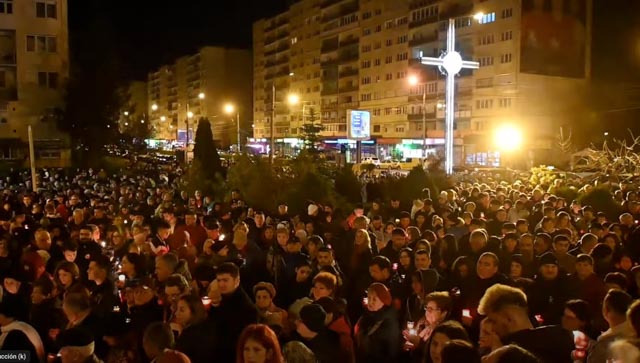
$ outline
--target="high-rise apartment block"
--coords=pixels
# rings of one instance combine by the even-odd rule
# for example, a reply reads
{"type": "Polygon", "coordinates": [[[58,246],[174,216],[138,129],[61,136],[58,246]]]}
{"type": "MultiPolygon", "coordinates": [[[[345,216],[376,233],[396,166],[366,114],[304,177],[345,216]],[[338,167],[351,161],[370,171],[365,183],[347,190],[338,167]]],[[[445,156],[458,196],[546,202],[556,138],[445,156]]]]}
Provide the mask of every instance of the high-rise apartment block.
{"type": "Polygon", "coordinates": [[[70,151],[68,139],[56,129],[56,110],[63,106],[63,88],[69,73],[69,54],[66,0],[0,0],[0,161],[5,162],[13,162],[22,166],[28,155],[28,126],[32,126],[37,166],[66,166],[70,160],[70,151]]]}
{"type": "Polygon", "coordinates": [[[421,157],[425,123],[428,148],[441,149],[444,142],[444,124],[445,78],[438,68],[420,64],[420,56],[438,57],[445,51],[448,19],[454,19],[457,31],[456,48],[464,59],[480,62],[480,70],[462,70],[456,80],[455,131],[454,139],[456,164],[496,165],[500,162],[499,141],[494,138],[494,131],[507,124],[521,130],[524,138],[523,152],[530,151],[542,160],[548,159],[554,149],[560,128],[577,123],[590,73],[591,0],[299,0],[284,13],[254,23],[254,144],[267,144],[272,135],[277,141],[277,149],[285,151],[299,146],[302,123],[311,120],[322,125],[325,149],[355,142],[348,140],[347,111],[354,109],[371,111],[371,140],[364,145],[364,153],[381,156],[421,157]],[[286,95],[296,93],[302,101],[296,106],[287,105],[286,95]],[[271,134],[271,119],[275,107],[275,133],[271,134]],[[417,85],[410,85],[408,77],[419,80],[417,85]]]}
{"type": "Polygon", "coordinates": [[[198,53],[188,56],[181,57],[173,64],[163,66],[148,75],[148,113],[155,131],[154,138],[166,141],[193,142],[198,121],[202,117],[208,118],[211,123],[214,138],[220,147],[226,148],[237,143],[237,123],[236,115],[226,115],[223,108],[226,103],[232,103],[240,115],[241,144],[251,133],[251,51],[246,50],[207,46],[200,49],[198,53]]]}

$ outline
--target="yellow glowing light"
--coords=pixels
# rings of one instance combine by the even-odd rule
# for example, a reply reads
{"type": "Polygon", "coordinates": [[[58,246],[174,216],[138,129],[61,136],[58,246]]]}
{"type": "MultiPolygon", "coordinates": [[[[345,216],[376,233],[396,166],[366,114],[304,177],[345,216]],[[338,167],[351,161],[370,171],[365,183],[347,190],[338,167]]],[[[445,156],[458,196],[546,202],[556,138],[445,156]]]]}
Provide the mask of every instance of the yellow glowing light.
{"type": "Polygon", "coordinates": [[[232,104],[229,103],[224,105],[224,112],[227,114],[233,114],[235,110],[235,108],[233,104],[232,104]]]}
{"type": "Polygon", "coordinates": [[[479,12],[475,14],[474,14],[473,18],[478,21],[481,21],[484,16],[484,13],[480,12],[479,12]]]}
{"type": "Polygon", "coordinates": [[[189,118],[192,118],[194,116],[193,112],[189,111],[187,114],[188,119],[189,118]]]}
{"type": "Polygon", "coordinates": [[[419,81],[418,77],[414,75],[410,75],[412,76],[409,76],[408,81],[411,86],[415,86],[418,85],[419,81]]]}
{"type": "Polygon", "coordinates": [[[521,147],[523,139],[521,130],[516,127],[512,125],[504,125],[496,130],[495,135],[494,141],[496,146],[500,149],[504,151],[512,151],[517,149],[521,147]]]}
{"type": "Polygon", "coordinates": [[[288,103],[291,105],[297,105],[300,101],[300,97],[296,94],[289,94],[288,97],[288,103]]]}
{"type": "Polygon", "coordinates": [[[152,111],[154,111],[158,110],[158,106],[157,104],[153,104],[151,107],[152,111]]]}
{"type": "Polygon", "coordinates": [[[205,94],[201,92],[201,93],[198,94],[198,98],[202,100],[203,99],[205,98],[205,94]]]}

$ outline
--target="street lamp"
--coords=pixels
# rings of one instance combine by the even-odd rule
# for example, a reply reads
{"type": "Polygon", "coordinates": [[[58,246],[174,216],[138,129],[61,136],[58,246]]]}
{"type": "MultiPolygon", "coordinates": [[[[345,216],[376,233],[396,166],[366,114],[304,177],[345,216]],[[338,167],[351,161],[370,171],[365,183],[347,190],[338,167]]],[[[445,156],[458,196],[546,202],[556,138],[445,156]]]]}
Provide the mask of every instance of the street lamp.
{"type": "MultiPolygon", "coordinates": [[[[426,87],[423,83],[422,92],[423,90],[422,99],[422,108],[421,106],[422,120],[423,140],[422,144],[423,158],[427,158],[427,139],[426,116],[426,87]]],[[[409,84],[412,86],[417,86],[419,82],[418,76],[412,75],[409,78],[409,84]]]]}
{"type": "Polygon", "coordinates": [[[198,94],[198,98],[201,100],[203,100],[205,98],[205,94],[201,92],[198,94]]]}
{"type": "Polygon", "coordinates": [[[161,116],[160,119],[162,122],[166,121],[166,117],[165,116],[161,116]]]}
{"type": "Polygon", "coordinates": [[[129,115],[129,112],[128,111],[124,111],[124,115],[127,116],[129,115]]]}
{"type": "Polygon", "coordinates": [[[189,111],[187,113],[187,117],[189,118],[193,118],[194,115],[193,112],[189,111]]]}
{"type": "Polygon", "coordinates": [[[158,105],[154,103],[151,107],[152,112],[153,111],[157,111],[158,109],[158,105]]]}
{"type": "Polygon", "coordinates": [[[295,94],[289,94],[287,98],[287,101],[289,105],[296,105],[300,102],[300,98],[299,95],[295,94]]]}
{"type": "Polygon", "coordinates": [[[233,115],[234,112],[236,112],[236,118],[237,144],[237,152],[240,153],[241,146],[240,135],[240,125],[239,110],[237,113],[235,107],[232,103],[228,103],[224,105],[224,112],[229,115],[233,115]]]}
{"type": "Polygon", "coordinates": [[[517,150],[521,147],[523,139],[521,130],[513,125],[504,125],[495,130],[494,140],[495,144],[500,150],[508,152],[517,150]]]}

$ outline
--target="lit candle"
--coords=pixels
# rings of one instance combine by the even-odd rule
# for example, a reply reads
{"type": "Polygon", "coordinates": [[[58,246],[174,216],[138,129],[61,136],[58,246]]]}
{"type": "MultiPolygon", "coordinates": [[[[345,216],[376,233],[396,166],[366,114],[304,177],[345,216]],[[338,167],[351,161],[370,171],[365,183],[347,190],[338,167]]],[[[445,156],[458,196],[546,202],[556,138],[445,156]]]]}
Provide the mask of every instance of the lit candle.
{"type": "Polygon", "coordinates": [[[410,321],[407,322],[407,328],[410,336],[411,335],[416,335],[416,331],[414,322],[410,321]]]}
{"type": "Polygon", "coordinates": [[[121,282],[125,282],[126,276],[124,274],[121,274],[118,276],[118,280],[121,282]]]}
{"type": "Polygon", "coordinates": [[[462,316],[466,318],[471,318],[471,314],[470,309],[463,309],[462,312],[462,316]]]}
{"type": "Polygon", "coordinates": [[[204,296],[203,298],[202,296],[202,302],[205,308],[207,309],[209,308],[211,304],[211,300],[208,296],[204,296]]]}
{"type": "Polygon", "coordinates": [[[102,241],[101,244],[102,248],[106,248],[107,245],[105,241],[102,241]]]}

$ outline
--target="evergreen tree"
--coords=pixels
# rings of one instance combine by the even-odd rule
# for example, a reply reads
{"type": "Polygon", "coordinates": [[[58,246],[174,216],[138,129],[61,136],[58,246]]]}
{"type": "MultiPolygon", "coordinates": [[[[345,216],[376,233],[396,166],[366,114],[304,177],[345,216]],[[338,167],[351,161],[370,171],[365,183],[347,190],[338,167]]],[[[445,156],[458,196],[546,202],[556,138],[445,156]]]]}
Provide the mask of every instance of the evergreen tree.
{"type": "Polygon", "coordinates": [[[309,116],[305,118],[306,122],[302,125],[301,132],[303,141],[304,149],[311,153],[317,153],[318,144],[320,143],[321,139],[320,132],[324,129],[320,123],[316,124],[315,121],[316,117],[314,108],[309,108],[309,116]]]}
{"type": "Polygon", "coordinates": [[[213,180],[217,174],[224,175],[220,157],[214,142],[210,121],[205,118],[201,118],[198,123],[195,137],[194,154],[194,165],[202,168],[203,175],[210,180],[213,180]]]}

